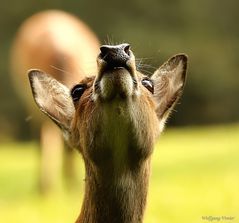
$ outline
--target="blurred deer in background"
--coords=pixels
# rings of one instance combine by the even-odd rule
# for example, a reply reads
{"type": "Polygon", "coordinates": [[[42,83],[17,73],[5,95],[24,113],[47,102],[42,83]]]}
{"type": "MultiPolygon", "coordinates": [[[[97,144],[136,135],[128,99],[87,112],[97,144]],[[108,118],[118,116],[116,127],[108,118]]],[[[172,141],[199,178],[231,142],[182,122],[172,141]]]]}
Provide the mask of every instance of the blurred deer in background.
{"type": "MultiPolygon", "coordinates": [[[[96,72],[95,58],[99,51],[99,42],[97,38],[87,25],[74,16],[65,12],[56,10],[51,10],[38,13],[27,19],[20,27],[14,41],[11,52],[11,64],[10,64],[12,76],[16,89],[26,105],[34,124],[41,125],[40,134],[41,153],[40,174],[40,185],[43,192],[53,190],[57,183],[57,179],[60,171],[62,155],[63,142],[59,130],[52,123],[47,120],[42,118],[32,104],[32,98],[30,90],[28,87],[27,69],[33,68],[41,69],[50,74],[55,79],[70,88],[80,80],[87,74],[96,72]]],[[[71,150],[68,147],[65,160],[67,166],[64,168],[71,174],[73,174],[71,165],[73,165],[71,150]]]]}
{"type": "Polygon", "coordinates": [[[154,144],[164,127],[166,119],[181,95],[185,82],[187,63],[187,56],[180,54],[173,57],[165,63],[150,77],[144,75],[136,70],[135,57],[128,44],[121,44],[116,46],[106,45],[100,47],[101,52],[97,58],[98,71],[95,75],[81,80],[71,90],[52,77],[40,70],[30,70],[29,77],[34,98],[40,110],[52,119],[61,129],[67,141],[81,153],[85,164],[85,193],[81,213],[77,221],[79,223],[142,223],[146,203],[150,170],[150,162],[154,144]]]}

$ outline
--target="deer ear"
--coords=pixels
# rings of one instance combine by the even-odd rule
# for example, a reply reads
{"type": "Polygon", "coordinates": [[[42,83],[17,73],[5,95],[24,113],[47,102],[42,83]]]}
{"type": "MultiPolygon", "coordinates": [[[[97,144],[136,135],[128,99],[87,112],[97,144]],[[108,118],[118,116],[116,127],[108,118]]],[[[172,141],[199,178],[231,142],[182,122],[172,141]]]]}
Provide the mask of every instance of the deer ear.
{"type": "Polygon", "coordinates": [[[180,97],[182,93],[186,78],[187,62],[187,56],[183,54],[179,54],[172,57],[157,70],[155,72],[151,77],[154,83],[154,96],[156,101],[157,107],[156,111],[159,119],[165,121],[167,118],[170,112],[173,108],[180,97]]]}
{"type": "Polygon", "coordinates": [[[36,103],[41,111],[49,117],[61,128],[66,131],[69,131],[70,124],[74,114],[75,110],[70,94],[70,90],[65,86],[43,72],[39,70],[29,70],[28,74],[33,95],[36,103]]]}

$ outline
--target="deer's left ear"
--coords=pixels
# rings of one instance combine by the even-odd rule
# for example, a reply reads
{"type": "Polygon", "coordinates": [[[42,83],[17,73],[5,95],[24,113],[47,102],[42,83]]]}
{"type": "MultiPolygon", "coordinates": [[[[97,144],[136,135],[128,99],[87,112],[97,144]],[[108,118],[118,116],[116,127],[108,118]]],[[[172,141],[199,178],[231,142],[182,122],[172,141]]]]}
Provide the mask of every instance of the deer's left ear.
{"type": "Polygon", "coordinates": [[[65,133],[69,132],[71,122],[75,112],[75,110],[72,99],[70,95],[70,90],[65,86],[53,78],[49,76],[45,73],[39,70],[30,70],[28,74],[29,76],[30,83],[32,90],[33,96],[37,105],[41,111],[45,114],[57,124],[63,131],[65,133]]]}
{"type": "Polygon", "coordinates": [[[165,121],[181,95],[184,87],[186,78],[187,62],[187,56],[183,54],[179,54],[172,57],[157,70],[154,73],[151,78],[154,83],[154,95],[156,102],[157,106],[157,110],[156,110],[158,118],[165,121]]]}

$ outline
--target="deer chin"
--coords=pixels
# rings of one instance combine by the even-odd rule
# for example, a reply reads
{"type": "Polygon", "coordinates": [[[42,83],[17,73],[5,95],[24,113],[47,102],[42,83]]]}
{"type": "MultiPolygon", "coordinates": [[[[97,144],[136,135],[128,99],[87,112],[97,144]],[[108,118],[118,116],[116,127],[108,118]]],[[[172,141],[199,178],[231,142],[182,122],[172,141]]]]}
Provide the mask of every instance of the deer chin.
{"type": "Polygon", "coordinates": [[[104,73],[99,81],[99,89],[98,93],[100,98],[104,101],[111,101],[117,98],[120,99],[124,99],[122,100],[129,98],[133,95],[135,90],[134,83],[135,82],[131,74],[126,68],[122,67],[118,67],[110,70],[104,72],[104,73]]]}

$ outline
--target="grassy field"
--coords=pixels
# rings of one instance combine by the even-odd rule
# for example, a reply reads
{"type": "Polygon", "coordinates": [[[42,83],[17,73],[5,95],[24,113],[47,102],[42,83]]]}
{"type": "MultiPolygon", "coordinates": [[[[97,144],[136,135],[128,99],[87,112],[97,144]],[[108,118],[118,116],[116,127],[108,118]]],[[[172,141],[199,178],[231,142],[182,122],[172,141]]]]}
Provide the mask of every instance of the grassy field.
{"type": "MultiPolygon", "coordinates": [[[[214,222],[239,223],[239,125],[229,125],[227,126],[221,126],[194,128],[172,129],[167,129],[160,139],[156,146],[153,156],[152,171],[148,202],[145,218],[145,222],[150,223],[189,223],[214,222]],[[216,219],[208,220],[202,218],[206,216],[218,217],[216,219]],[[232,220],[223,220],[220,216],[232,217],[232,220]]],[[[74,222],[80,210],[83,190],[83,180],[78,181],[78,190],[71,192],[65,190],[60,190],[48,197],[42,197],[37,192],[38,151],[35,143],[9,143],[7,144],[0,144],[0,222],[9,223],[59,223],[74,222]]],[[[78,164],[79,179],[83,179],[83,175],[82,165],[78,164]]],[[[81,162],[78,155],[76,159],[81,162]]]]}

